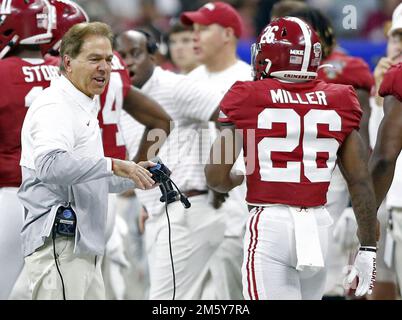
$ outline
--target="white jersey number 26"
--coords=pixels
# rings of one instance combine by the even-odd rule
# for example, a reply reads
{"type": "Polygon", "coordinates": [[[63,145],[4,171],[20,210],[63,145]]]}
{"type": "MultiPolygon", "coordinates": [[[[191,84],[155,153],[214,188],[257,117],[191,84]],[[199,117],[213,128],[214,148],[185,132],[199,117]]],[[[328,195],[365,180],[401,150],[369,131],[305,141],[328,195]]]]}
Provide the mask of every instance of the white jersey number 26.
{"type": "Polygon", "coordinates": [[[333,110],[310,110],[304,117],[300,117],[294,109],[285,109],[267,108],[258,115],[258,129],[271,129],[274,123],[286,124],[286,137],[267,137],[262,139],[258,144],[258,154],[260,169],[261,180],[273,182],[290,182],[299,183],[301,180],[301,165],[303,162],[304,168],[304,175],[312,182],[327,182],[330,180],[332,171],[335,165],[339,144],[337,140],[333,138],[321,138],[317,137],[318,129],[318,124],[327,124],[329,127],[329,131],[341,131],[341,118],[337,112],[333,110]],[[288,161],[285,167],[273,167],[272,152],[292,152],[302,143],[303,155],[302,161],[288,161]],[[318,168],[317,163],[317,152],[328,152],[328,159],[324,168],[318,168]],[[304,134],[300,131],[303,123],[304,134]]]}

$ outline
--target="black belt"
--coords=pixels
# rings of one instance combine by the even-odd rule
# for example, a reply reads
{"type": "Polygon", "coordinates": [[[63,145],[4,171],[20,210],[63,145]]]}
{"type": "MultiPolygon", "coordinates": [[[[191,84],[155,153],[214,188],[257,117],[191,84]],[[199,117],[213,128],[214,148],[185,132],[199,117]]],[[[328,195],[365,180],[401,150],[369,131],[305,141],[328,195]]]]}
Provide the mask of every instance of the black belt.
{"type": "Polygon", "coordinates": [[[258,206],[248,205],[248,210],[250,211],[254,209],[255,208],[260,208],[258,206]]]}

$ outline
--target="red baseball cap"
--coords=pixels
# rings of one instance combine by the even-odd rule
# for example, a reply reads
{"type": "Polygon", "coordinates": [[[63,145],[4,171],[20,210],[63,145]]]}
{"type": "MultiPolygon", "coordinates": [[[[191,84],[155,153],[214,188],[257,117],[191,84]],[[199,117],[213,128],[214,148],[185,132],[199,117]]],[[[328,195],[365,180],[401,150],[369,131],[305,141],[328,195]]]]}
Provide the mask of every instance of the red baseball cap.
{"type": "Polygon", "coordinates": [[[230,5],[226,3],[222,2],[211,2],[206,4],[196,11],[183,12],[180,17],[181,21],[184,25],[191,25],[197,23],[203,25],[209,25],[215,23],[220,25],[224,27],[229,27],[233,28],[235,36],[239,38],[242,32],[242,20],[240,16],[236,10],[230,5]]]}

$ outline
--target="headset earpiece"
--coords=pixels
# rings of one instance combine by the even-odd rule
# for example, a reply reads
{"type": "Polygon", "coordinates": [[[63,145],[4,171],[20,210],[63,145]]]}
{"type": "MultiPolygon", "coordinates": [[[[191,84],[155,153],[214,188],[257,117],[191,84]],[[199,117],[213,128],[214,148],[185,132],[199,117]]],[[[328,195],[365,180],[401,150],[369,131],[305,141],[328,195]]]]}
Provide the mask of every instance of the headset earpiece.
{"type": "Polygon", "coordinates": [[[146,44],[148,53],[150,54],[154,54],[158,51],[159,47],[159,45],[151,34],[144,30],[139,29],[135,31],[137,31],[145,35],[147,42],[146,44]]]}

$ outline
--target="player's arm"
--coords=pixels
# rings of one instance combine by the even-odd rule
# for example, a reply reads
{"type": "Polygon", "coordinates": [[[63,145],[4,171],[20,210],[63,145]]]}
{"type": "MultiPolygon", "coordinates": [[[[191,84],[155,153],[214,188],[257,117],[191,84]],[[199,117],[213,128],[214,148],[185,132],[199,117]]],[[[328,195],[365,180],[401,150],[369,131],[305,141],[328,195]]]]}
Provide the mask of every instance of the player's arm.
{"type": "Polygon", "coordinates": [[[363,112],[362,117],[360,123],[360,128],[359,132],[368,151],[369,149],[370,151],[369,129],[369,121],[371,113],[371,108],[369,102],[369,97],[370,95],[368,91],[363,89],[356,89],[356,93],[361,107],[363,112]]]}
{"type": "Polygon", "coordinates": [[[349,285],[352,284],[354,279],[358,277],[358,285],[355,292],[355,296],[362,296],[366,294],[371,294],[374,286],[376,275],[376,245],[377,237],[376,206],[374,190],[368,170],[368,154],[361,137],[357,130],[353,130],[346,139],[338,152],[338,162],[342,173],[347,183],[352,202],[352,204],[358,227],[357,235],[361,245],[357,254],[355,260],[346,280],[349,285]]]}
{"type": "Polygon", "coordinates": [[[390,95],[384,99],[384,115],[378,131],[376,144],[372,155],[370,159],[369,166],[373,181],[377,203],[377,207],[380,205],[389,189],[391,185],[395,169],[395,164],[402,147],[402,102],[390,95]]]}
{"type": "Polygon", "coordinates": [[[149,149],[155,142],[147,138],[150,131],[156,129],[160,129],[164,131],[159,134],[158,149],[163,143],[170,131],[170,123],[171,119],[170,117],[157,102],[142,93],[137,89],[132,86],[124,100],[123,109],[135,119],[146,127],[143,134],[138,151],[134,159],[135,163],[141,160],[147,160],[147,154],[149,149]]]}
{"type": "Polygon", "coordinates": [[[338,163],[342,173],[347,183],[352,203],[358,226],[358,236],[361,246],[376,247],[376,204],[373,184],[368,169],[368,155],[360,134],[354,129],[346,139],[338,152],[338,163]]]}
{"type": "Polygon", "coordinates": [[[238,130],[237,131],[233,125],[225,125],[220,128],[220,133],[211,148],[209,162],[205,168],[205,173],[208,186],[215,191],[222,193],[226,193],[242,183],[244,179],[244,175],[237,171],[232,171],[233,166],[240,153],[242,146],[242,137],[238,130]]]}

